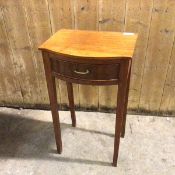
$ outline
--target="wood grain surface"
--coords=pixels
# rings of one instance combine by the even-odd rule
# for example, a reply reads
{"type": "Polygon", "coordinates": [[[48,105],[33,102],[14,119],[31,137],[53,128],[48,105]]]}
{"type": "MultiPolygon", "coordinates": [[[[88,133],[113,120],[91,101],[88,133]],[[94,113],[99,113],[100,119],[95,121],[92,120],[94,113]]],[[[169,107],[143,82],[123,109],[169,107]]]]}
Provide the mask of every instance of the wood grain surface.
{"type": "Polygon", "coordinates": [[[53,52],[56,54],[62,54],[74,56],[79,57],[79,59],[89,59],[87,58],[94,59],[101,59],[106,58],[107,60],[109,56],[110,59],[121,59],[121,58],[125,59],[130,58],[132,57],[134,52],[134,47],[137,39],[137,35],[138,34],[122,32],[124,33],[118,32],[106,32],[79,30],[77,30],[61,29],[52,36],[45,42],[39,47],[39,49],[53,52]]]}
{"type": "MultiPolygon", "coordinates": [[[[168,114],[175,114],[175,104],[174,100],[175,92],[174,87],[175,59],[175,2],[172,0],[136,0],[47,0],[27,0],[1,0],[0,3],[0,99],[0,105],[25,106],[42,106],[49,103],[42,63],[41,56],[37,48],[48,38],[58,30],[63,28],[70,29],[78,29],[99,31],[105,31],[128,32],[138,33],[138,41],[134,56],[131,77],[131,83],[129,97],[129,110],[148,112],[162,112],[168,114]]],[[[75,104],[79,107],[94,109],[114,109],[117,100],[111,97],[116,96],[116,86],[112,87],[97,87],[73,85],[75,96],[75,104]]],[[[63,106],[68,105],[68,98],[65,83],[61,81],[57,83],[59,101],[63,106]]]]}

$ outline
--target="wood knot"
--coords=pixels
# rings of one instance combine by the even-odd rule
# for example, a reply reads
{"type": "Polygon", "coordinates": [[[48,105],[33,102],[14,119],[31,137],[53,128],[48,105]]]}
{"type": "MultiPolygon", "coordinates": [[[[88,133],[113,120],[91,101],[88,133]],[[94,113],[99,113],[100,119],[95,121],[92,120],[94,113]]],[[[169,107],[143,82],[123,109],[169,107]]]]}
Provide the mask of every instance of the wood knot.
{"type": "Polygon", "coordinates": [[[83,5],[81,8],[82,11],[86,9],[85,8],[83,5]]]}
{"type": "Polygon", "coordinates": [[[106,18],[106,19],[99,20],[99,23],[102,24],[106,23],[112,20],[110,18],[106,18]]]}

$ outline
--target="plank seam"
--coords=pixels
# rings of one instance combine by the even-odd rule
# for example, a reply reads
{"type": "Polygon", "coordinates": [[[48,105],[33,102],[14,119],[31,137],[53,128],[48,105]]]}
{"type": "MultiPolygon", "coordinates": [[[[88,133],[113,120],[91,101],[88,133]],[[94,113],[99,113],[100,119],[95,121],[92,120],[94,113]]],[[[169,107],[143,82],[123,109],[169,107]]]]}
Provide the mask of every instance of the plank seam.
{"type": "MultiPolygon", "coordinates": [[[[169,68],[168,70],[170,64],[171,64],[172,57],[173,53],[173,49],[175,44],[175,34],[174,37],[171,51],[170,56],[170,57],[167,67],[166,75],[164,83],[163,90],[160,103],[159,108],[159,112],[160,110],[160,109],[162,102],[165,88],[166,80],[167,80],[168,72],[169,68]]],[[[168,106],[169,108],[170,98],[169,100],[168,106]]]]}
{"type": "MultiPolygon", "coordinates": [[[[50,27],[49,26],[50,30],[50,33],[52,36],[55,31],[56,30],[53,23],[51,16],[52,16],[51,13],[50,1],[48,0],[46,0],[47,7],[48,11],[48,15],[50,27]]],[[[56,79],[55,81],[57,85],[57,89],[56,87],[57,91],[58,95],[59,93],[60,105],[60,109],[62,106],[62,100],[61,93],[60,80],[56,79]]]]}
{"type": "MultiPolygon", "coordinates": [[[[3,69],[3,71],[0,71],[0,77],[1,75],[0,80],[0,97],[1,103],[5,104],[5,99],[4,101],[5,98],[5,94],[8,94],[7,93],[6,90],[7,91],[5,87],[5,90],[3,89],[2,85],[3,86],[2,84],[6,85],[5,84],[3,77],[5,77],[4,74],[4,70],[2,61],[0,58],[0,64],[3,69]],[[5,92],[5,93],[4,95],[4,90],[5,92]],[[2,76],[2,80],[1,78],[2,76]]],[[[2,13],[3,13],[2,10],[3,7],[0,6],[0,19],[3,18],[2,13]]],[[[14,100],[10,99],[10,103],[12,103],[12,101],[14,100]]],[[[3,26],[2,27],[3,29],[3,26]]]]}
{"type": "MultiPolygon", "coordinates": [[[[33,58],[35,59],[36,59],[34,52],[34,48],[32,43],[33,43],[31,39],[32,38],[30,33],[29,30],[29,20],[27,12],[25,7],[23,3],[25,2],[23,0],[22,3],[22,7],[24,11],[24,13],[26,20],[27,32],[26,32],[28,36],[29,40],[30,47],[33,49],[31,49],[32,57],[33,58]]],[[[36,76],[37,84],[37,88],[39,89],[39,93],[41,93],[41,89],[39,87],[39,83],[38,76],[36,76]]],[[[37,71],[35,63],[33,63],[33,59],[32,58],[32,63],[35,65],[36,73],[37,75],[37,71]]],[[[38,95],[37,98],[38,100],[38,95]]]]}
{"type": "Polygon", "coordinates": [[[50,1],[46,0],[47,7],[48,11],[49,20],[50,28],[50,33],[53,34],[53,23],[51,19],[51,12],[49,2],[50,1]]]}
{"type": "Polygon", "coordinates": [[[147,44],[145,52],[145,54],[146,52],[143,66],[143,70],[142,73],[143,71],[141,78],[142,76],[141,80],[141,84],[139,97],[138,110],[140,108],[140,104],[142,91],[143,83],[144,74],[146,65],[147,56],[148,52],[147,53],[150,38],[151,28],[153,14],[154,6],[154,0],[152,2],[153,4],[152,5],[151,16],[149,30],[148,35],[147,44]]]}
{"type": "Polygon", "coordinates": [[[124,19],[124,25],[123,29],[124,31],[122,32],[125,32],[126,28],[126,22],[127,12],[126,8],[127,10],[127,0],[125,0],[125,6],[124,19]]]}
{"type": "MultiPolygon", "coordinates": [[[[75,13],[76,15],[75,1],[75,0],[69,2],[72,4],[70,4],[71,6],[71,9],[72,13],[71,11],[72,17],[72,28],[75,29],[76,29],[76,21],[75,17],[76,19],[75,13]]],[[[80,94],[79,96],[80,92],[80,88],[79,84],[75,85],[77,86],[78,94],[78,105],[80,108],[80,94]]]]}
{"type": "Polygon", "coordinates": [[[72,22],[72,28],[75,29],[76,28],[75,25],[75,0],[74,0],[72,1],[71,2],[71,8],[72,22]]]}

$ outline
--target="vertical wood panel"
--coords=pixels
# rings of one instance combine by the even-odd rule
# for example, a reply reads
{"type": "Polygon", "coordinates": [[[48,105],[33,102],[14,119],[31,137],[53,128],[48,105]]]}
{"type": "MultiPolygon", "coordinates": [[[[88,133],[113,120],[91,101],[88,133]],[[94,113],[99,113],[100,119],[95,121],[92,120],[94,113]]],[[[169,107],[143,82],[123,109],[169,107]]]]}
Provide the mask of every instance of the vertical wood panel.
{"type": "Polygon", "coordinates": [[[172,51],[170,63],[168,67],[167,77],[165,82],[164,89],[161,101],[160,108],[159,110],[165,113],[174,112],[175,115],[175,98],[174,100],[175,94],[175,46],[174,44],[172,51]]]}
{"type": "Polygon", "coordinates": [[[153,9],[152,19],[150,29],[150,35],[148,43],[148,47],[147,52],[145,66],[141,92],[140,103],[140,108],[153,111],[158,111],[160,106],[163,90],[165,80],[170,58],[172,47],[173,46],[174,34],[173,30],[174,26],[174,17],[171,13],[175,10],[174,7],[174,1],[170,0],[163,1],[159,0],[154,0],[153,9]]]}
{"type": "Polygon", "coordinates": [[[0,103],[4,105],[7,104],[14,104],[19,105],[23,103],[23,99],[21,94],[21,90],[19,85],[17,79],[15,78],[16,76],[13,64],[11,58],[12,60],[11,50],[10,50],[7,36],[6,29],[4,23],[4,18],[2,8],[4,7],[0,8],[0,103]],[[7,68],[8,65],[8,70],[7,68]]]}
{"type": "MultiPolygon", "coordinates": [[[[174,112],[175,114],[175,98],[174,100],[175,94],[175,38],[174,36],[173,43],[173,47],[172,47],[170,59],[166,75],[166,78],[163,91],[160,107],[160,109],[159,110],[163,112],[174,112]]],[[[168,34],[170,32],[175,34],[175,1],[169,1],[168,4],[168,12],[171,17],[172,15],[172,30],[167,30],[168,34]]]]}
{"type": "MultiPolygon", "coordinates": [[[[99,3],[99,30],[104,31],[116,31],[121,32],[124,30],[125,6],[125,1],[123,0],[112,0],[108,1],[104,0],[100,0],[99,3]]],[[[117,97],[117,92],[118,86],[102,86],[104,87],[99,87],[99,105],[100,109],[107,108],[112,108],[112,109],[116,107],[117,97]]]]}
{"type": "Polygon", "coordinates": [[[174,46],[172,52],[171,61],[169,66],[166,84],[165,83],[164,95],[162,99],[162,102],[160,108],[161,111],[169,112],[173,113],[174,116],[175,114],[175,99],[174,101],[175,93],[175,38],[174,40],[174,46]],[[165,107],[163,106],[167,106],[167,104],[165,105],[164,100],[166,102],[167,100],[165,100],[164,98],[166,97],[166,98],[167,99],[167,98],[168,96],[168,103],[168,109],[164,108],[165,107]],[[171,89],[168,88],[171,87],[171,89]]]}
{"type": "Polygon", "coordinates": [[[4,9],[4,16],[6,28],[8,29],[7,32],[9,40],[9,44],[12,50],[13,60],[13,65],[15,66],[16,70],[16,77],[18,80],[21,89],[21,93],[25,104],[33,104],[38,101],[38,85],[36,77],[36,72],[32,58],[32,53],[31,46],[29,40],[29,36],[26,24],[26,21],[22,5],[20,0],[12,1],[14,0],[5,0],[3,1],[4,9]]]}
{"type": "Polygon", "coordinates": [[[51,21],[53,32],[54,33],[58,30],[62,28],[72,28],[73,26],[74,21],[73,10],[73,5],[72,7],[73,1],[71,0],[47,0],[49,4],[50,15],[51,21]]]}
{"type": "Polygon", "coordinates": [[[6,101],[11,103],[12,99],[8,95],[6,99],[7,90],[5,84],[5,79],[4,81],[5,76],[3,62],[1,59],[3,59],[4,61],[4,59],[9,52],[7,44],[7,38],[5,36],[5,32],[3,22],[3,14],[1,6],[0,9],[0,39],[1,37],[0,44],[0,103],[5,105],[6,101]]]}
{"type": "MultiPolygon", "coordinates": [[[[75,12],[75,27],[76,29],[93,30],[98,30],[98,22],[97,24],[98,15],[97,10],[98,12],[98,7],[97,0],[75,0],[74,2],[75,8],[74,6],[75,12]]],[[[80,85],[79,88],[80,101],[80,105],[81,107],[90,108],[97,108],[98,106],[98,87],[94,86],[90,86],[80,85]]]]}
{"type": "Polygon", "coordinates": [[[38,101],[34,103],[41,104],[47,104],[49,103],[47,89],[45,78],[43,63],[41,54],[38,50],[38,46],[47,39],[51,36],[51,31],[49,15],[48,10],[48,6],[46,1],[40,0],[34,1],[36,0],[27,0],[29,1],[22,0],[22,5],[24,10],[28,33],[29,33],[29,40],[32,50],[32,55],[36,73],[36,77],[38,82],[39,90],[37,95],[38,97],[38,101]]]}
{"type": "MultiPolygon", "coordinates": [[[[69,0],[63,1],[65,0],[48,0],[50,13],[52,29],[54,34],[57,30],[58,30],[62,28],[74,28],[74,22],[73,5],[73,1],[69,0]]],[[[57,95],[61,97],[61,104],[64,105],[68,105],[68,96],[67,92],[66,83],[63,81],[59,80],[58,82],[57,80],[57,88],[59,85],[60,93],[61,94],[57,95]]],[[[79,92],[78,85],[73,84],[74,95],[75,105],[78,106],[79,106],[79,92]]]]}
{"type": "Polygon", "coordinates": [[[138,109],[139,103],[140,92],[144,67],[145,59],[149,34],[149,32],[151,17],[153,3],[152,1],[142,0],[127,0],[126,9],[125,32],[133,32],[138,33],[138,38],[134,55],[132,69],[131,78],[129,101],[128,107],[131,109],[138,109]]]}
{"type": "Polygon", "coordinates": [[[112,31],[113,29],[114,19],[115,21],[113,14],[114,11],[113,6],[114,4],[112,3],[117,3],[112,1],[113,0],[108,1],[104,0],[99,0],[99,30],[106,31],[112,31]]]}

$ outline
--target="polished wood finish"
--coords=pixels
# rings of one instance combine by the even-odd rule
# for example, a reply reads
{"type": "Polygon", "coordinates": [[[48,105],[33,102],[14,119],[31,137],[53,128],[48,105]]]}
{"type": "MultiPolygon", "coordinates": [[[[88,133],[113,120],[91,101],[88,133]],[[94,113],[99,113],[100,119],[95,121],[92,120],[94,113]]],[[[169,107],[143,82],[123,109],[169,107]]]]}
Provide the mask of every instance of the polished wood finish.
{"type": "Polygon", "coordinates": [[[116,117],[115,132],[114,145],[113,166],[117,166],[118,153],[119,149],[120,137],[124,137],[125,132],[125,128],[127,107],[129,87],[129,82],[130,78],[132,57],[134,50],[137,35],[133,34],[127,34],[112,32],[99,32],[72,30],[60,30],[42,45],[39,49],[42,50],[47,82],[50,101],[53,120],[57,149],[60,154],[61,150],[61,135],[58,111],[56,98],[55,77],[60,79],[66,81],[72,121],[72,126],[76,127],[76,119],[75,114],[72,83],[95,85],[113,85],[118,84],[118,93],[117,100],[116,117]]]}
{"type": "Polygon", "coordinates": [[[73,127],[77,126],[76,125],[76,119],[74,107],[74,101],[73,92],[73,88],[72,83],[68,82],[66,82],[67,86],[68,97],[69,101],[69,106],[71,114],[72,124],[73,127]]]}
{"type": "Polygon", "coordinates": [[[120,139],[120,137],[122,129],[122,124],[124,116],[125,104],[126,104],[125,102],[127,86],[127,71],[129,62],[127,61],[121,63],[120,76],[120,80],[118,86],[117,106],[116,113],[115,133],[114,146],[113,164],[113,166],[115,166],[117,165],[118,154],[120,139]]]}
{"type": "Polygon", "coordinates": [[[45,52],[43,52],[43,60],[44,64],[45,72],[47,83],[48,92],[49,96],[51,109],[53,122],[54,129],[55,135],[55,137],[57,148],[58,153],[61,154],[62,150],[62,144],[61,135],[60,124],[58,110],[57,98],[55,82],[55,78],[56,77],[52,76],[51,61],[48,57],[48,54],[45,52]]]}
{"type": "Polygon", "coordinates": [[[126,119],[127,112],[128,98],[129,93],[130,79],[131,73],[132,59],[129,63],[128,69],[127,80],[127,86],[126,93],[125,102],[124,106],[125,106],[123,117],[122,128],[121,137],[124,138],[125,134],[126,119]]]}
{"type": "Polygon", "coordinates": [[[39,49],[45,50],[47,51],[51,51],[58,54],[72,55],[73,56],[80,57],[80,59],[84,59],[84,57],[90,57],[95,59],[99,59],[104,57],[109,58],[117,59],[121,57],[126,58],[131,58],[133,55],[137,35],[133,33],[108,32],[85,31],[81,30],[76,30],[62,29],[57,32],[50,38],[39,47],[39,49]]]}

